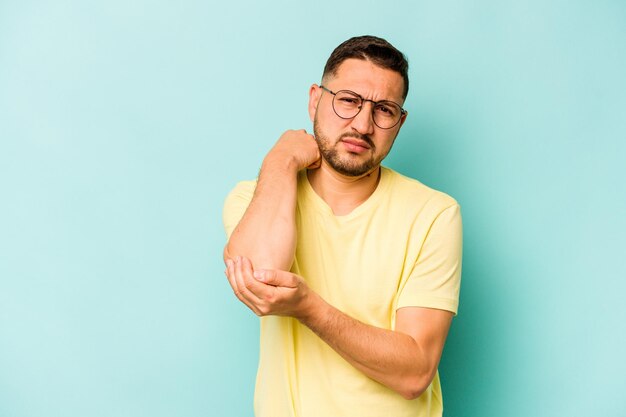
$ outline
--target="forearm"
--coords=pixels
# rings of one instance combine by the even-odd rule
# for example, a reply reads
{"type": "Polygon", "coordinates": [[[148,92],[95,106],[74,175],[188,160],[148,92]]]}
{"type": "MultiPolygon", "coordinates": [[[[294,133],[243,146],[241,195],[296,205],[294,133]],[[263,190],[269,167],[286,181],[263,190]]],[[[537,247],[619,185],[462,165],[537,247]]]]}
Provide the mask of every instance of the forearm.
{"type": "Polygon", "coordinates": [[[320,297],[314,294],[314,299],[309,305],[304,316],[299,317],[300,321],[314,332],[348,362],[369,377],[392,389],[408,399],[416,398],[428,387],[436,371],[437,363],[433,363],[433,358],[410,335],[365,324],[343,313],[326,302],[320,297]]]}
{"type": "Polygon", "coordinates": [[[254,195],[243,217],[233,232],[224,250],[224,259],[233,259],[237,256],[245,256],[252,260],[253,264],[261,268],[289,270],[294,258],[296,239],[295,216],[297,185],[297,166],[291,158],[278,158],[268,156],[264,161],[262,166],[254,195]]]}
{"type": "Polygon", "coordinates": [[[326,343],[353,366],[369,377],[394,390],[407,399],[416,398],[428,387],[435,375],[453,313],[442,310],[415,307],[399,308],[396,313],[396,323],[394,331],[365,324],[341,312],[329,304],[307,286],[303,278],[287,271],[275,270],[253,270],[250,260],[237,258],[234,262],[228,260],[226,274],[237,297],[259,316],[274,315],[294,317],[313,331],[326,343]]]}

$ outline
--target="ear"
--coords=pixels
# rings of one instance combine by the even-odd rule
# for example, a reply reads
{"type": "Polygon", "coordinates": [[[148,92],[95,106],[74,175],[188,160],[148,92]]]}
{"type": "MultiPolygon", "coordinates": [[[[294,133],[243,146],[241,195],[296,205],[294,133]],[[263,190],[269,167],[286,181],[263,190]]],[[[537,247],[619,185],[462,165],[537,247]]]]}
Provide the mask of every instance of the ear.
{"type": "Polygon", "coordinates": [[[320,98],[321,98],[322,90],[317,84],[313,84],[310,88],[309,93],[309,102],[308,109],[311,122],[314,121],[317,108],[320,98]]]}
{"type": "Polygon", "coordinates": [[[405,112],[401,117],[398,130],[400,130],[400,129],[406,120],[407,116],[408,116],[408,112],[405,112]]]}

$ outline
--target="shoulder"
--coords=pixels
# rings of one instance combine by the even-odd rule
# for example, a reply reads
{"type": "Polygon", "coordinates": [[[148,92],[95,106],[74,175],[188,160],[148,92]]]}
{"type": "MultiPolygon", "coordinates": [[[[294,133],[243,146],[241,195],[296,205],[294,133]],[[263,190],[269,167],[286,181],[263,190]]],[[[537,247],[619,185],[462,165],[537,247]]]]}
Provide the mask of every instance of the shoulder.
{"type": "Polygon", "coordinates": [[[252,199],[256,186],[257,181],[243,181],[236,184],[236,185],[230,192],[225,199],[222,216],[224,225],[226,232],[228,238],[241,219],[252,199]]]}
{"type": "Polygon", "coordinates": [[[256,180],[251,180],[249,181],[244,181],[238,182],[232,190],[228,194],[225,199],[224,204],[224,210],[227,211],[233,210],[237,210],[241,207],[246,208],[252,199],[256,188],[257,182],[256,180]]]}
{"type": "Polygon", "coordinates": [[[390,197],[394,203],[400,204],[408,208],[412,207],[417,208],[427,208],[439,212],[451,207],[459,207],[458,202],[451,196],[443,192],[430,187],[413,178],[408,177],[389,168],[383,167],[385,173],[388,177],[390,197]]]}
{"type": "Polygon", "coordinates": [[[227,201],[232,198],[247,198],[251,199],[254,192],[257,184],[257,180],[247,180],[245,181],[241,181],[237,183],[234,187],[229,193],[227,197],[227,201]]]}

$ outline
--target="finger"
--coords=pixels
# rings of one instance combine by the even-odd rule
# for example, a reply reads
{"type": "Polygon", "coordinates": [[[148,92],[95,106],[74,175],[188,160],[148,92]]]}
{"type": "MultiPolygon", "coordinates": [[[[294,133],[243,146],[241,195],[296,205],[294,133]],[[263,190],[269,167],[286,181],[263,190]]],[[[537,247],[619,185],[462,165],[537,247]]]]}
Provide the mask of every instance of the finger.
{"type": "Polygon", "coordinates": [[[307,169],[316,169],[320,167],[321,165],[321,159],[317,159],[316,161],[308,166],[307,165],[307,169]]]}
{"type": "Polygon", "coordinates": [[[246,290],[245,286],[242,286],[237,278],[236,267],[236,261],[230,260],[227,264],[226,274],[230,284],[234,292],[236,297],[249,308],[257,315],[260,315],[260,312],[256,306],[248,300],[248,299],[245,295],[246,290]]]}
{"type": "Polygon", "coordinates": [[[322,158],[321,159],[321,154],[318,143],[317,142],[314,135],[307,135],[310,136],[310,140],[315,144],[316,148],[316,159],[306,168],[312,169],[316,169],[320,167],[322,158]]]}
{"type": "Polygon", "coordinates": [[[226,275],[232,288],[235,295],[239,300],[243,302],[244,300],[243,296],[240,289],[236,279],[235,268],[235,260],[228,260],[227,263],[226,275]]]}
{"type": "Polygon", "coordinates": [[[260,300],[265,300],[269,297],[274,290],[272,287],[261,281],[257,279],[254,275],[253,267],[251,261],[244,257],[241,262],[242,262],[242,269],[245,287],[260,300]]]}
{"type": "Polygon", "coordinates": [[[237,297],[239,298],[239,292],[235,279],[234,280],[233,267],[234,261],[230,259],[226,259],[226,267],[225,274],[228,280],[230,285],[234,292],[237,297]]]}
{"type": "Polygon", "coordinates": [[[249,261],[245,258],[241,257],[237,257],[234,268],[235,272],[235,279],[239,290],[243,297],[249,302],[257,306],[258,306],[261,301],[261,299],[250,289],[248,284],[251,280],[251,266],[245,265],[247,260],[248,264],[249,265],[249,261]]]}
{"type": "Polygon", "coordinates": [[[276,270],[255,270],[254,273],[254,277],[258,280],[266,284],[275,286],[284,287],[295,288],[298,284],[298,280],[295,274],[286,271],[276,270]]]}

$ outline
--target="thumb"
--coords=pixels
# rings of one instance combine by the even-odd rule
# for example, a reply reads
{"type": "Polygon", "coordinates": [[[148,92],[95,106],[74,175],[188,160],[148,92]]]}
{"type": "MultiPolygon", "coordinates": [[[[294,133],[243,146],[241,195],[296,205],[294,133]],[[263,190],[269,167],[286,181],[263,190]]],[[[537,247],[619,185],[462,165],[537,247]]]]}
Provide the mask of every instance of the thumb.
{"type": "Polygon", "coordinates": [[[318,158],[312,163],[308,166],[307,165],[307,169],[316,169],[320,168],[321,164],[321,158],[318,158]]]}
{"type": "Polygon", "coordinates": [[[296,285],[293,274],[289,272],[285,271],[277,270],[262,270],[255,270],[253,274],[256,279],[269,285],[285,287],[295,287],[296,285]]]}

